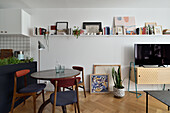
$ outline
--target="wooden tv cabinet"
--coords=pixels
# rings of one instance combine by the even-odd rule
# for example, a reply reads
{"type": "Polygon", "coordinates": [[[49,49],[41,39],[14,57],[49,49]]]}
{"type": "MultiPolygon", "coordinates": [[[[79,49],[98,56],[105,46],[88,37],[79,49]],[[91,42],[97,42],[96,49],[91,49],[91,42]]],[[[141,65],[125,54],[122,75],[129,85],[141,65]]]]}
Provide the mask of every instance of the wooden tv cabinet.
{"type": "MultiPolygon", "coordinates": [[[[151,68],[139,67],[135,67],[136,75],[137,82],[135,83],[140,84],[170,84],[170,67],[163,67],[151,68]]],[[[131,67],[132,71],[131,69],[131,79],[134,83],[135,82],[134,71],[134,67],[131,67]]]]}

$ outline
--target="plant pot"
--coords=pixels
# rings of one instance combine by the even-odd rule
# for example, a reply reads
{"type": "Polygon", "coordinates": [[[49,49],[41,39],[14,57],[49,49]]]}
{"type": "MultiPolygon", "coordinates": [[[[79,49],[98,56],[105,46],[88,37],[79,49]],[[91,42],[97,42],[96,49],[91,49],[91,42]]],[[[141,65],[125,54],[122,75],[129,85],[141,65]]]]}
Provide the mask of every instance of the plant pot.
{"type": "Polygon", "coordinates": [[[113,87],[113,93],[115,97],[121,98],[125,96],[125,88],[117,88],[113,87]]]}

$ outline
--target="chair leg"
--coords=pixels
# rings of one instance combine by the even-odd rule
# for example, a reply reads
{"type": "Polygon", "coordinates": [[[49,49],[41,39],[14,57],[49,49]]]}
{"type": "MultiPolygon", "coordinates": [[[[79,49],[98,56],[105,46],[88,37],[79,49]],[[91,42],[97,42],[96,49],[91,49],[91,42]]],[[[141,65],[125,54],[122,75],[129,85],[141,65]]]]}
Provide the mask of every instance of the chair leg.
{"type": "Polygon", "coordinates": [[[36,95],[33,95],[33,101],[34,109],[34,113],[36,113],[36,95]]]}
{"type": "Polygon", "coordinates": [[[85,85],[83,83],[84,95],[86,99],[86,94],[85,85]]]}
{"type": "Polygon", "coordinates": [[[56,105],[52,104],[52,113],[55,113],[55,106],[56,105]]]}
{"type": "Polygon", "coordinates": [[[15,96],[13,96],[11,107],[11,113],[13,113],[15,101],[15,96]]]}
{"type": "Polygon", "coordinates": [[[62,106],[63,113],[67,113],[67,111],[66,106],[62,106]]]}
{"type": "Polygon", "coordinates": [[[80,113],[80,109],[79,102],[75,103],[77,104],[78,113],[80,113]]]}
{"type": "Polygon", "coordinates": [[[45,102],[44,91],[43,89],[42,92],[43,104],[45,102]]]}
{"type": "Polygon", "coordinates": [[[76,108],[76,103],[74,103],[74,105],[75,113],[77,113],[76,108]]]}
{"type": "Polygon", "coordinates": [[[73,85],[72,88],[74,91],[76,86],[74,85],[73,85]]]}
{"type": "Polygon", "coordinates": [[[24,101],[23,105],[25,105],[26,97],[24,97],[24,101]]]}

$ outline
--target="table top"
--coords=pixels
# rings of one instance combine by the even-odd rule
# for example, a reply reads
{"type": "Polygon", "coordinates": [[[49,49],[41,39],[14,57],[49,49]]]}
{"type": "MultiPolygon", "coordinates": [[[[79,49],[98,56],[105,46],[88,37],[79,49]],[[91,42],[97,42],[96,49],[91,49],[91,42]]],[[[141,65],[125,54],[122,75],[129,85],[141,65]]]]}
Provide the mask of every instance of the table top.
{"type": "Polygon", "coordinates": [[[170,106],[170,91],[166,91],[161,90],[157,91],[143,91],[149,94],[151,96],[157,99],[163,103],[169,106],[170,106]]]}
{"type": "Polygon", "coordinates": [[[32,77],[36,79],[49,80],[57,78],[64,78],[76,76],[80,74],[80,71],[72,69],[65,69],[64,73],[56,73],[56,70],[54,69],[50,69],[52,70],[46,70],[38,72],[32,73],[31,76],[32,77]]]}

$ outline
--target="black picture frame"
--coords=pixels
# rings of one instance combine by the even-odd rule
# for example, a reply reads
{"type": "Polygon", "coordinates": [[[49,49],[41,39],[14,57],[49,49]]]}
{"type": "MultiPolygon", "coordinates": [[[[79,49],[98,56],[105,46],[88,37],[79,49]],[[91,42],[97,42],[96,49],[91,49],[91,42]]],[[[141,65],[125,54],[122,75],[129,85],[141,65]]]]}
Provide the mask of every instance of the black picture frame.
{"type": "Polygon", "coordinates": [[[64,26],[66,26],[65,30],[68,30],[68,22],[56,22],[56,33],[57,35],[58,25],[59,24],[67,24],[64,26]]]}
{"type": "Polygon", "coordinates": [[[86,26],[91,25],[89,26],[94,25],[98,25],[99,27],[99,32],[102,31],[102,22],[83,22],[83,29],[86,29],[86,26]]]}

